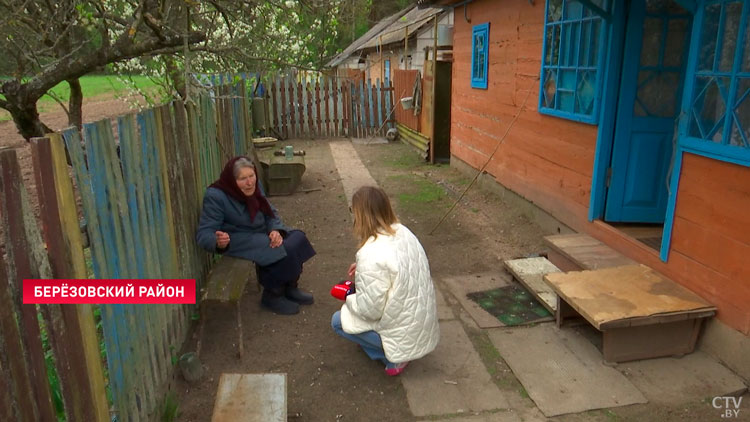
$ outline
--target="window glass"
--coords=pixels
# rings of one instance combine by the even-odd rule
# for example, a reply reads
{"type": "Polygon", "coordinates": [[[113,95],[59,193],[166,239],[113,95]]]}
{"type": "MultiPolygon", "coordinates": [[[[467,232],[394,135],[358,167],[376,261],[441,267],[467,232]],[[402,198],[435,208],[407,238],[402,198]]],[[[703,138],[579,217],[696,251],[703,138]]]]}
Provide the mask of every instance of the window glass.
{"type": "Polygon", "coordinates": [[[750,10],[742,10],[749,7],[750,3],[733,0],[724,0],[707,5],[699,10],[698,22],[702,22],[697,64],[695,69],[689,69],[688,78],[692,78],[692,87],[690,109],[688,113],[688,136],[709,142],[725,145],[729,148],[750,148],[750,79],[748,59],[750,48],[750,10]]]}
{"type": "MultiPolygon", "coordinates": [[[[548,0],[546,6],[545,41],[540,98],[540,111],[589,123],[596,123],[600,83],[600,63],[605,63],[602,57],[606,31],[602,29],[605,22],[598,12],[577,1],[571,0],[548,0]]],[[[610,0],[595,0],[594,4],[607,12],[610,8],[610,0]]]]}
{"type": "Polygon", "coordinates": [[[721,13],[721,4],[712,4],[706,6],[704,10],[704,23],[701,29],[701,38],[699,50],[699,57],[698,70],[713,70],[716,47],[717,35],[719,27],[719,20],[721,13]]]}
{"type": "Polygon", "coordinates": [[[723,44],[721,50],[718,70],[724,72],[728,72],[732,70],[736,53],[737,40],[739,32],[739,25],[741,17],[742,7],[742,3],[737,2],[726,5],[723,29],[723,44]]]}
{"type": "Polygon", "coordinates": [[[472,48],[471,71],[471,87],[486,89],[487,85],[488,54],[489,40],[489,23],[473,26],[472,35],[472,48]]]}

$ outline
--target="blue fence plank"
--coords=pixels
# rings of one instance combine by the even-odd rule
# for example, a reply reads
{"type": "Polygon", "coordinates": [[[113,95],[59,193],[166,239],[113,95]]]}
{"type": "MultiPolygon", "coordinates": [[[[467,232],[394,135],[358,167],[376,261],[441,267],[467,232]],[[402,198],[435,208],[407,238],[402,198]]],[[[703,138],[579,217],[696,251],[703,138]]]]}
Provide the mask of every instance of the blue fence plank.
{"type": "Polygon", "coordinates": [[[369,126],[371,130],[376,126],[375,121],[375,114],[374,105],[376,103],[373,99],[373,87],[372,82],[368,78],[366,88],[369,106],[369,126]]]}
{"type": "MultiPolygon", "coordinates": [[[[120,338],[126,336],[126,333],[120,333],[118,329],[117,321],[121,314],[117,309],[123,305],[101,305],[101,311],[102,325],[105,347],[107,354],[107,363],[109,374],[109,384],[116,415],[126,415],[128,403],[125,389],[125,369],[121,355],[120,338]]],[[[128,420],[124,418],[121,420],[128,420]]]]}
{"type": "Polygon", "coordinates": [[[89,237],[93,271],[95,275],[100,274],[105,270],[101,267],[106,265],[106,258],[100,236],[92,235],[99,225],[99,217],[96,212],[93,200],[93,188],[84,155],[78,130],[74,128],[69,128],[62,132],[62,136],[69,154],[73,168],[76,181],[81,197],[83,212],[89,237]]]}
{"type": "Polygon", "coordinates": [[[103,255],[105,260],[100,264],[101,274],[94,274],[98,278],[120,278],[120,263],[116,251],[115,241],[112,235],[114,231],[112,213],[109,212],[104,172],[102,154],[99,147],[100,141],[97,126],[92,123],[84,125],[84,137],[87,155],[87,160],[93,191],[95,213],[100,216],[98,227],[89,227],[89,231],[94,231],[93,235],[98,235],[102,240],[103,255]]]}
{"type": "Polygon", "coordinates": [[[127,202],[129,210],[130,222],[133,231],[134,243],[140,247],[135,248],[135,266],[137,278],[145,278],[150,272],[147,268],[146,250],[151,250],[143,236],[141,223],[147,219],[146,215],[141,215],[142,206],[138,206],[143,202],[139,198],[139,193],[142,198],[142,184],[139,178],[140,173],[137,167],[139,161],[137,151],[138,147],[134,133],[134,119],[133,115],[118,117],[118,134],[120,141],[120,155],[122,163],[124,180],[127,191],[127,202]]]}

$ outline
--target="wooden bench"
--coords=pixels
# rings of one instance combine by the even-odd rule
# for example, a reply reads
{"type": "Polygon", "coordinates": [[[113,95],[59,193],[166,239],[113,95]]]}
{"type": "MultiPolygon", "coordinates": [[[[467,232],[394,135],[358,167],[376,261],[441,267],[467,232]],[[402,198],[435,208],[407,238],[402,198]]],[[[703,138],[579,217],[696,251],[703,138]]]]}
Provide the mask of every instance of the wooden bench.
{"type": "Polygon", "coordinates": [[[232,302],[236,303],[238,334],[238,354],[241,359],[243,352],[243,343],[241,310],[240,301],[251,275],[255,273],[257,278],[257,271],[255,263],[248,260],[223,255],[208,274],[206,286],[201,297],[200,308],[200,315],[201,319],[199,331],[199,336],[196,348],[196,354],[200,356],[201,344],[206,316],[206,303],[210,301],[217,301],[223,303],[232,302]]]}
{"type": "Polygon", "coordinates": [[[221,375],[211,420],[213,422],[287,422],[287,397],[286,374],[229,374],[225,373],[221,375]]]}
{"type": "Polygon", "coordinates": [[[693,352],[703,319],[715,315],[716,308],[682,286],[660,275],[645,265],[627,265],[605,269],[546,274],[543,278],[557,294],[557,307],[556,316],[558,328],[562,326],[566,318],[580,315],[602,334],[602,351],[606,362],[618,362],[674,355],[682,355],[693,352]]]}

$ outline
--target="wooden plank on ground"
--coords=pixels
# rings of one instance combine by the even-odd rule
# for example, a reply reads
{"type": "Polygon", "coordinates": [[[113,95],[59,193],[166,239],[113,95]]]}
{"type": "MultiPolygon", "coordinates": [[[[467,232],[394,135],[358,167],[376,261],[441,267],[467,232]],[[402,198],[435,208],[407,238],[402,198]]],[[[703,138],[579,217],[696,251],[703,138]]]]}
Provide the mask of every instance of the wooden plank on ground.
{"type": "Polygon", "coordinates": [[[635,264],[636,263],[603,243],[585,234],[577,233],[579,234],[571,234],[547,236],[544,239],[553,251],[559,253],[576,264],[582,269],[589,270],[635,264]]]}
{"type": "Polygon", "coordinates": [[[629,326],[706,316],[712,314],[716,308],[689,290],[657,273],[652,269],[644,265],[630,265],[618,267],[576,272],[546,274],[544,278],[561,298],[569,304],[600,331],[610,328],[629,326]]]}
{"type": "Polygon", "coordinates": [[[287,409],[286,374],[225,374],[221,375],[212,417],[212,422],[233,422],[237,421],[250,422],[282,422],[287,420],[287,409]]]}
{"type": "Polygon", "coordinates": [[[550,273],[560,272],[560,270],[544,257],[535,257],[531,258],[509,260],[503,261],[506,267],[523,286],[539,300],[541,304],[554,314],[557,308],[557,297],[553,289],[544,281],[543,276],[550,273]]]}
{"type": "Polygon", "coordinates": [[[238,300],[241,296],[249,279],[255,270],[255,264],[251,261],[244,259],[228,256],[224,256],[214,267],[208,277],[207,288],[204,296],[204,300],[217,300],[223,302],[238,300]]]}

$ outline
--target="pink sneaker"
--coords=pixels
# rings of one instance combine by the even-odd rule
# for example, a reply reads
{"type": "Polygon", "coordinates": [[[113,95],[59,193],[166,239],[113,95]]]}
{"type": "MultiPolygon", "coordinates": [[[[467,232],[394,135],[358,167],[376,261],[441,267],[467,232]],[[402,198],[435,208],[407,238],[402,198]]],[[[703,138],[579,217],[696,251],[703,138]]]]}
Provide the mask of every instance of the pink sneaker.
{"type": "Polygon", "coordinates": [[[402,373],[408,364],[410,362],[406,361],[408,362],[404,362],[396,364],[393,368],[390,368],[386,367],[385,371],[387,375],[392,376],[396,376],[402,373]]]}

